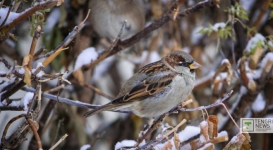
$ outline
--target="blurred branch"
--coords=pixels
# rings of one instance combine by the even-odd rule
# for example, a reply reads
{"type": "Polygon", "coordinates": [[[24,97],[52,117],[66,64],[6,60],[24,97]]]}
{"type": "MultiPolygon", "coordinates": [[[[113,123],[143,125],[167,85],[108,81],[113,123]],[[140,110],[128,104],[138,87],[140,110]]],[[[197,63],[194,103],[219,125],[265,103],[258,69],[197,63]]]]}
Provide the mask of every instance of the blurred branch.
{"type": "MultiPolygon", "coordinates": [[[[38,73],[52,61],[64,48],[65,47],[69,44],[80,31],[84,26],[84,22],[86,21],[86,17],[79,25],[75,27],[73,31],[69,33],[69,34],[61,44],[53,51],[48,54],[49,58],[48,58],[44,61],[43,62],[43,66],[41,66],[35,70],[36,71],[32,74],[36,75],[38,73]]],[[[2,101],[7,98],[14,94],[16,92],[24,86],[25,84],[23,80],[22,80],[18,83],[16,84],[12,87],[2,94],[1,98],[1,102],[2,101]]],[[[89,14],[90,10],[88,13],[89,14]]]]}
{"type": "MultiPolygon", "coordinates": [[[[167,13],[163,15],[160,19],[154,22],[130,38],[122,41],[118,41],[116,45],[112,48],[109,49],[112,51],[108,51],[107,55],[100,55],[98,59],[94,61],[89,64],[85,65],[82,67],[85,71],[85,69],[90,69],[100,62],[106,58],[111,56],[132,45],[136,43],[141,39],[162,26],[173,19],[173,14],[177,14],[175,13],[174,13],[177,9],[177,4],[174,4],[167,13]]],[[[183,11],[178,13],[176,19],[181,19],[179,18],[185,17],[203,8],[205,8],[211,6],[215,6],[219,4],[220,2],[220,0],[209,0],[207,1],[203,1],[183,11]]]]}
{"type": "Polygon", "coordinates": [[[16,76],[22,78],[23,78],[23,75],[19,73],[19,72],[12,68],[12,67],[7,60],[2,57],[0,57],[0,62],[1,62],[5,65],[7,69],[12,69],[12,73],[16,76]]]}
{"type": "Polygon", "coordinates": [[[94,91],[98,94],[110,100],[113,100],[115,98],[113,97],[112,97],[104,93],[99,89],[95,87],[91,86],[93,85],[84,84],[84,87],[86,87],[93,90],[94,91]]]}
{"type": "Polygon", "coordinates": [[[0,43],[4,41],[8,36],[9,32],[17,25],[37,11],[46,9],[51,8],[60,4],[61,0],[50,0],[48,1],[44,1],[35,5],[32,7],[21,13],[20,16],[13,20],[11,23],[4,26],[0,27],[0,32],[1,36],[0,39],[0,43]]]}

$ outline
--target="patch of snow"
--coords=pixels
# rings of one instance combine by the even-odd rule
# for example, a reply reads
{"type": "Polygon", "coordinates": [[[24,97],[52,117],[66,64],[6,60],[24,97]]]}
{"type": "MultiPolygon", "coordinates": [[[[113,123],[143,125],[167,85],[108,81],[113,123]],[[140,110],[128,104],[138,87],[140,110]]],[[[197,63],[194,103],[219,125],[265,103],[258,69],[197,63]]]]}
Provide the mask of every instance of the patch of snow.
{"type": "Polygon", "coordinates": [[[12,84],[15,80],[15,78],[13,78],[9,80],[4,82],[5,83],[0,84],[0,92],[3,91],[4,88],[10,84],[12,84]]]}
{"type": "Polygon", "coordinates": [[[199,139],[201,143],[206,143],[207,140],[206,139],[204,136],[205,135],[200,135],[200,138],[199,139]]]}
{"type": "Polygon", "coordinates": [[[190,6],[194,5],[195,3],[195,1],[193,0],[188,0],[188,1],[187,5],[190,6]]]}
{"type": "Polygon", "coordinates": [[[137,64],[142,64],[140,63],[146,62],[147,64],[155,62],[161,59],[161,57],[158,52],[154,51],[151,51],[148,59],[148,56],[149,52],[145,51],[143,51],[141,56],[139,57],[135,57],[134,55],[134,58],[129,57],[129,59],[133,61],[133,62],[137,64]]]}
{"type": "Polygon", "coordinates": [[[221,64],[228,63],[229,63],[229,60],[227,59],[223,59],[225,60],[222,60],[221,64]]]}
{"type": "MultiPolygon", "coordinates": [[[[3,23],[6,18],[7,14],[9,10],[9,8],[1,8],[0,11],[0,25],[3,23]]],[[[5,23],[3,24],[6,25],[10,23],[20,15],[19,13],[10,12],[8,17],[5,23]]]]}
{"type": "Polygon", "coordinates": [[[191,145],[189,143],[187,144],[182,147],[181,146],[181,150],[192,150],[191,145]]]}
{"type": "Polygon", "coordinates": [[[273,52],[268,52],[270,53],[267,53],[263,59],[260,64],[260,67],[263,68],[265,67],[267,62],[269,61],[273,61],[273,52]]]}
{"type": "Polygon", "coordinates": [[[156,145],[152,148],[155,150],[162,150],[166,143],[161,143],[156,145]]]}
{"type": "Polygon", "coordinates": [[[268,41],[268,45],[272,47],[273,47],[273,41],[268,41]]]}
{"type": "Polygon", "coordinates": [[[18,102],[14,101],[13,100],[11,104],[8,105],[14,107],[18,106],[18,102]]]}
{"type": "Polygon", "coordinates": [[[255,1],[256,0],[240,0],[242,7],[247,10],[248,10],[249,12],[252,7],[255,1]]]}
{"type": "Polygon", "coordinates": [[[208,125],[207,122],[208,121],[202,121],[200,124],[201,129],[203,127],[204,127],[208,125]]]}
{"type": "Polygon", "coordinates": [[[245,49],[245,51],[249,52],[253,51],[251,50],[256,47],[258,42],[261,42],[262,46],[265,46],[265,37],[259,33],[256,33],[255,36],[254,36],[249,40],[247,45],[245,49]]]}
{"type": "Polygon", "coordinates": [[[194,28],[191,33],[191,43],[194,44],[198,44],[200,40],[204,37],[204,34],[199,33],[200,31],[203,27],[199,26],[195,28],[194,28]]]}
{"type": "Polygon", "coordinates": [[[95,71],[94,72],[93,77],[92,77],[94,82],[98,81],[103,75],[104,74],[105,74],[112,64],[115,59],[115,56],[112,56],[107,58],[101,62],[95,67],[95,71]]]}
{"type": "Polygon", "coordinates": [[[206,144],[202,147],[196,150],[206,150],[208,147],[213,146],[214,148],[214,145],[212,143],[208,143],[206,144]]]}
{"type": "Polygon", "coordinates": [[[50,12],[49,16],[47,18],[46,23],[44,27],[44,32],[47,33],[51,31],[57,23],[58,22],[61,15],[60,9],[56,8],[54,10],[53,8],[50,12]]]}
{"type": "Polygon", "coordinates": [[[120,142],[118,142],[115,146],[115,150],[118,150],[123,147],[131,147],[132,146],[133,147],[136,143],[136,141],[132,140],[124,140],[120,142]]]}
{"type": "Polygon", "coordinates": [[[21,68],[17,70],[20,74],[24,74],[25,72],[24,68],[22,66],[21,68]]]}
{"type": "Polygon", "coordinates": [[[145,145],[146,144],[146,140],[144,139],[139,145],[139,147],[141,147],[145,145]]]}
{"type": "MultiPolygon", "coordinates": [[[[41,70],[36,76],[37,78],[38,76],[38,78],[43,76],[45,74],[44,71],[41,70]]],[[[32,73],[34,73],[36,70],[37,69],[32,69],[32,73]]]]}
{"type": "Polygon", "coordinates": [[[228,137],[228,133],[226,131],[222,131],[218,133],[217,138],[225,136],[228,137]]]}
{"type": "Polygon", "coordinates": [[[251,107],[254,112],[259,112],[263,111],[266,105],[266,102],[262,94],[260,93],[259,93],[255,101],[253,102],[251,107]]]}
{"type": "Polygon", "coordinates": [[[211,28],[215,31],[218,31],[220,29],[224,29],[226,27],[226,23],[222,22],[214,24],[215,25],[211,28]]]}
{"type": "Polygon", "coordinates": [[[94,47],[91,47],[87,48],[81,52],[77,58],[74,68],[74,70],[76,70],[83,66],[84,65],[88,64],[92,61],[96,60],[98,56],[98,54],[95,49],[94,47]]]}
{"type": "Polygon", "coordinates": [[[28,105],[29,103],[32,99],[34,95],[35,94],[31,92],[27,92],[23,98],[22,98],[20,102],[20,106],[23,106],[25,111],[29,110],[28,109],[28,105]]]}
{"type": "Polygon", "coordinates": [[[90,144],[85,144],[87,145],[83,145],[80,149],[81,150],[86,150],[91,148],[90,144]]]}
{"type": "Polygon", "coordinates": [[[241,86],[240,89],[240,93],[241,95],[245,95],[247,92],[248,91],[246,87],[245,86],[241,86]]]}
{"type": "Polygon", "coordinates": [[[37,69],[41,67],[44,67],[42,62],[38,62],[36,66],[36,70],[37,69]]]}
{"type": "Polygon", "coordinates": [[[185,130],[179,132],[178,135],[181,142],[186,141],[191,138],[199,134],[200,132],[200,127],[188,126],[184,129],[185,130]]]}

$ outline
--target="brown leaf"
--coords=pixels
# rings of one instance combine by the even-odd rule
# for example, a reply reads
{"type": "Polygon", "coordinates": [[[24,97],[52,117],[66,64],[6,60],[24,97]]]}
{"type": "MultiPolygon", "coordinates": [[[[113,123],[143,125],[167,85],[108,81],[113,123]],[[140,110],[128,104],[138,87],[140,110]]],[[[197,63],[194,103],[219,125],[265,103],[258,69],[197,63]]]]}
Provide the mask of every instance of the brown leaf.
{"type": "Polygon", "coordinates": [[[215,138],[209,141],[212,143],[216,144],[217,143],[224,142],[229,140],[228,135],[226,131],[221,131],[221,132],[217,134],[219,135],[215,138]]]}
{"type": "Polygon", "coordinates": [[[28,65],[24,66],[25,73],[24,76],[24,80],[23,78],[24,84],[25,82],[28,87],[32,86],[31,85],[31,72],[29,68],[26,66],[28,65]]]}
{"type": "Polygon", "coordinates": [[[83,73],[81,69],[79,69],[73,72],[73,76],[74,76],[76,80],[77,78],[77,80],[81,86],[82,85],[84,84],[84,77],[83,73]]]}
{"type": "Polygon", "coordinates": [[[27,66],[29,62],[30,61],[32,56],[30,54],[26,55],[23,59],[22,67],[23,66],[27,66]]]}
{"type": "Polygon", "coordinates": [[[173,146],[170,140],[164,145],[165,146],[161,149],[164,150],[168,150],[172,149],[173,146]]]}
{"type": "Polygon", "coordinates": [[[179,149],[179,146],[180,140],[178,135],[175,131],[174,133],[174,139],[173,139],[175,147],[177,150],[179,149]]]}
{"type": "Polygon", "coordinates": [[[208,128],[209,138],[211,139],[215,139],[213,138],[217,137],[218,133],[218,120],[217,116],[213,115],[210,115],[208,118],[207,123],[208,121],[208,128]]]}
{"type": "Polygon", "coordinates": [[[161,1],[159,0],[151,0],[151,10],[156,20],[160,18],[161,17],[163,13],[161,1]]]}
{"type": "Polygon", "coordinates": [[[210,143],[208,143],[206,144],[197,150],[201,149],[204,150],[213,150],[215,148],[214,144],[210,143]]]}
{"type": "Polygon", "coordinates": [[[206,121],[202,121],[200,124],[200,130],[201,128],[200,133],[200,134],[204,136],[205,140],[208,141],[209,139],[208,127],[208,123],[206,121]]]}
{"type": "Polygon", "coordinates": [[[242,133],[240,133],[238,134],[231,139],[229,143],[225,146],[224,150],[241,150],[244,148],[242,147],[244,142],[245,142],[246,138],[242,133]]]}
{"type": "Polygon", "coordinates": [[[261,47],[257,47],[254,53],[251,55],[250,56],[249,68],[254,69],[252,70],[256,69],[258,63],[264,51],[265,50],[261,47]]]}

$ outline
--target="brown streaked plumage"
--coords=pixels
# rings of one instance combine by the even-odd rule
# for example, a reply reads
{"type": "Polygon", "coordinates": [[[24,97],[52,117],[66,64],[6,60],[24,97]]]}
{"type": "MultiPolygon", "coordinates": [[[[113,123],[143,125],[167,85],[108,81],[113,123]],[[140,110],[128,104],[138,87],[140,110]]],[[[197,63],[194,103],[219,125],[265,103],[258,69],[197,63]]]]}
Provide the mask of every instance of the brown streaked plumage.
{"type": "Polygon", "coordinates": [[[153,117],[158,116],[168,111],[172,108],[180,103],[187,98],[194,86],[195,76],[194,70],[200,67],[199,63],[194,62],[194,59],[188,54],[182,51],[174,51],[159,61],[149,64],[140,69],[137,73],[126,82],[121,89],[116,99],[107,104],[90,111],[83,115],[86,117],[93,115],[102,111],[109,110],[118,110],[126,108],[132,111],[137,115],[141,117],[153,117]]]}

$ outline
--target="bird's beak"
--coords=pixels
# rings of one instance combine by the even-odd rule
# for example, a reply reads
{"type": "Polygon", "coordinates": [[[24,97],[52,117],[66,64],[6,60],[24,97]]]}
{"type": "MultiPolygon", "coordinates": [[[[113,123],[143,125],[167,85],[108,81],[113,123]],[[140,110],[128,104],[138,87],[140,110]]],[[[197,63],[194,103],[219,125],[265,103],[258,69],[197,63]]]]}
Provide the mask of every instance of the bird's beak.
{"type": "Polygon", "coordinates": [[[197,69],[203,67],[201,65],[196,62],[195,62],[189,65],[190,70],[191,69],[197,69]]]}

